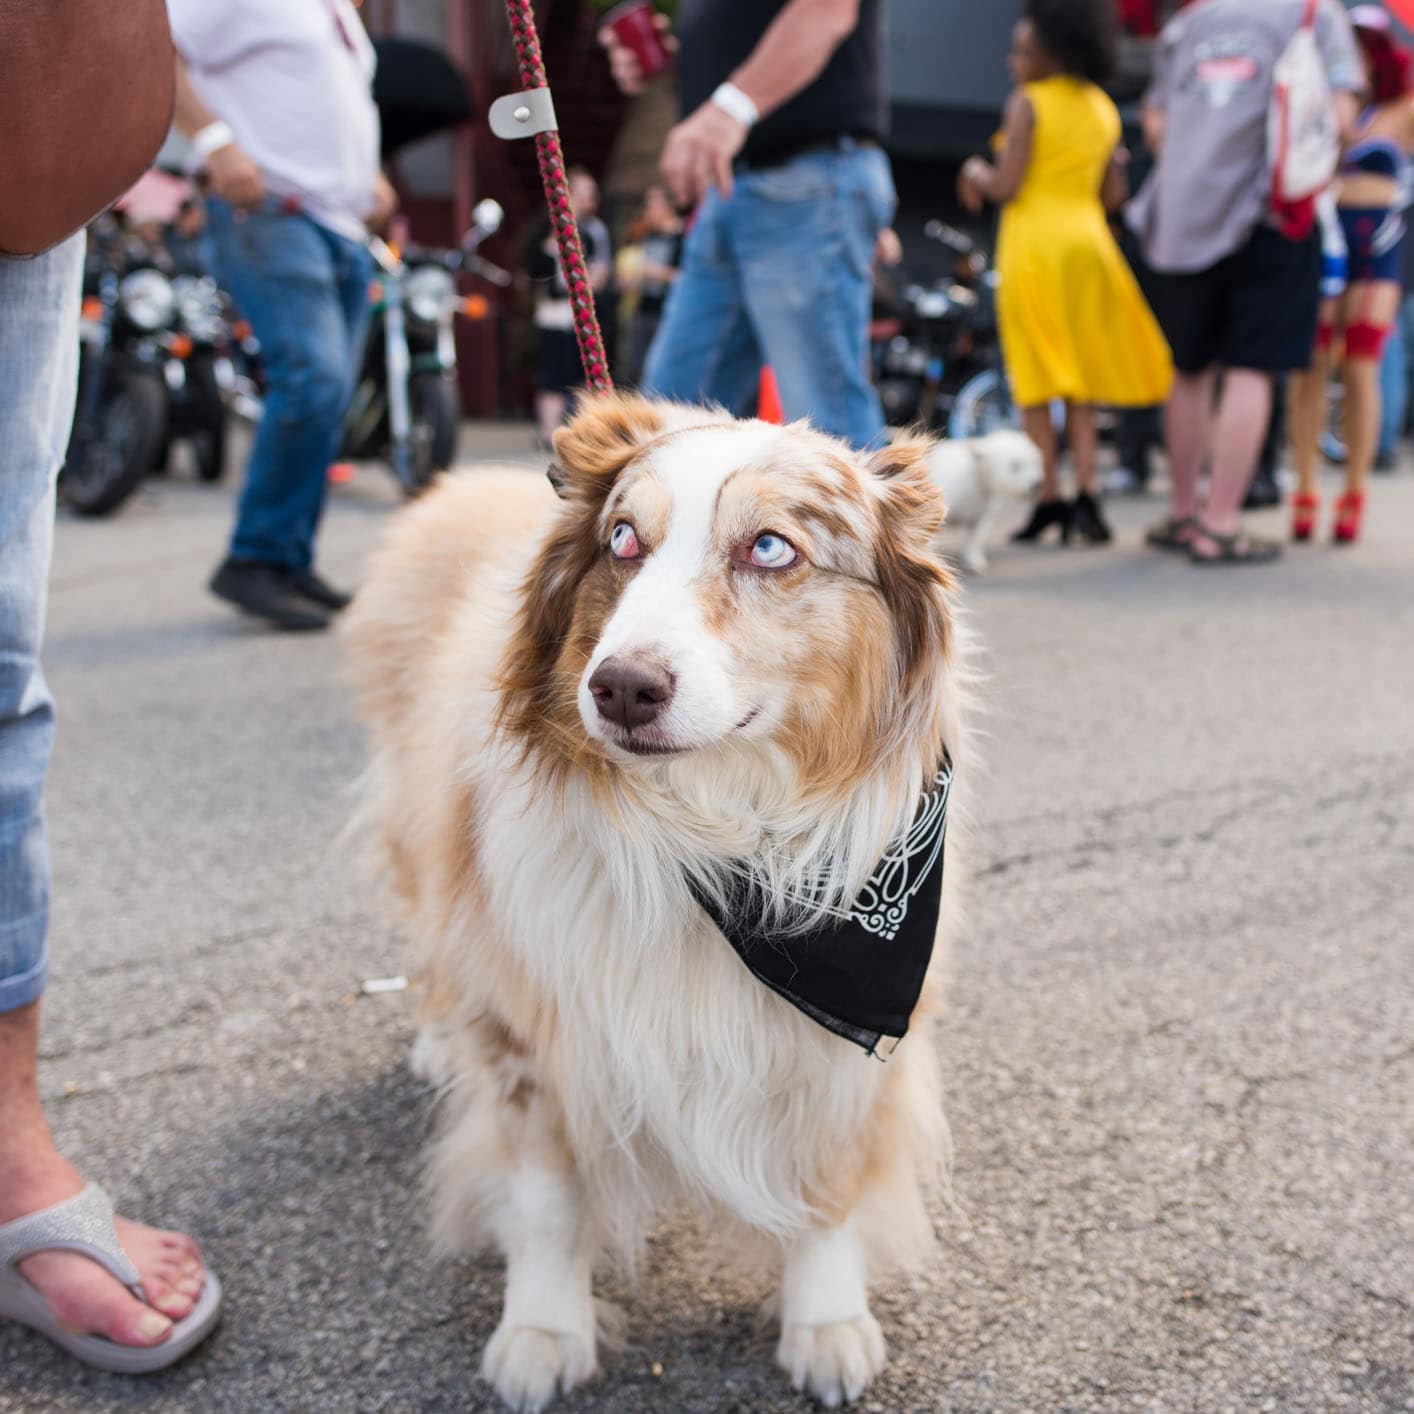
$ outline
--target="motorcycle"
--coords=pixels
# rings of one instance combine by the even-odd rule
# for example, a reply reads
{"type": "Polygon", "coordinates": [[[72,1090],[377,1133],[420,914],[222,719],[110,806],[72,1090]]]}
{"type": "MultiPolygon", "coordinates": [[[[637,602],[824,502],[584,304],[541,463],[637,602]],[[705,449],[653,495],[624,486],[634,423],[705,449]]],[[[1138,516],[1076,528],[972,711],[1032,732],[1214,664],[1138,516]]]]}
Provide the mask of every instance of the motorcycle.
{"type": "Polygon", "coordinates": [[[176,301],[172,281],[154,263],[150,250],[127,237],[111,216],[92,227],[84,279],[78,389],[75,416],[60,482],[61,497],[79,514],[98,517],[118,508],[154,468],[165,437],[169,403],[166,369],[171,354],[176,301]]]}
{"type": "MultiPolygon", "coordinates": [[[[177,330],[164,371],[169,394],[169,421],[163,450],[169,454],[172,441],[185,439],[191,447],[199,480],[212,483],[221,480],[225,467],[228,425],[228,406],[237,394],[237,376],[232,354],[233,336],[226,323],[224,298],[213,279],[184,273],[173,281],[177,330]]],[[[165,468],[169,458],[164,453],[159,464],[165,468]]]]}
{"type": "Polygon", "coordinates": [[[969,236],[939,221],[929,221],[924,235],[944,246],[953,256],[953,274],[929,286],[909,285],[902,291],[902,327],[874,347],[875,381],[890,425],[919,424],[954,438],[971,438],[1020,423],[1004,373],[996,315],[997,275],[969,236]]]}
{"type": "Polygon", "coordinates": [[[346,421],[342,455],[350,459],[387,460],[406,496],[414,496],[453,461],[460,419],[460,399],[456,379],[455,321],[458,315],[484,319],[490,308],[483,296],[461,296],[456,277],[469,273],[501,288],[511,284],[511,275],[477,255],[477,248],[500,228],[504,213],[497,201],[486,199],[473,210],[473,223],[459,248],[448,251],[410,247],[402,253],[375,236],[369,243],[380,273],[375,285],[374,311],[356,388],[346,421]]]}

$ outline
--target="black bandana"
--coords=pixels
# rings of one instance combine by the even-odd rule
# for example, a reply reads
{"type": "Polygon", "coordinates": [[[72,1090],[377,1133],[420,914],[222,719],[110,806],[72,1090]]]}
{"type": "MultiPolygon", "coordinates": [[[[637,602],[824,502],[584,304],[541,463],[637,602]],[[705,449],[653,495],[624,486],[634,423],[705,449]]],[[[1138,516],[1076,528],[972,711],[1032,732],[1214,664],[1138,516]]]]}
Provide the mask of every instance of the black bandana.
{"type": "Polygon", "coordinates": [[[873,1054],[882,1037],[902,1038],[920,995],[932,952],[940,909],[948,799],[953,775],[952,761],[946,757],[906,833],[887,852],[848,912],[835,914],[805,932],[781,935],[762,928],[759,886],[748,877],[738,877],[728,888],[725,910],[689,879],[690,890],[753,975],[816,1022],[873,1054]]]}

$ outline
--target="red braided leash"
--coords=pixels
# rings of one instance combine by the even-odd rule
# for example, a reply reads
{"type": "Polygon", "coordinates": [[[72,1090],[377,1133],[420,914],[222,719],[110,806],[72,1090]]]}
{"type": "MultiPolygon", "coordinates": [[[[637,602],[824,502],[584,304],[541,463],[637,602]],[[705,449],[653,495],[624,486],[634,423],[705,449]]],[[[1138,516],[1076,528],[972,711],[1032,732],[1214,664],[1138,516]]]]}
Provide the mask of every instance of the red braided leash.
{"type": "MultiPolygon", "coordinates": [[[[612,382],[577,224],[571,209],[564,160],[558,133],[552,130],[538,133],[535,138],[540,173],[573,312],[575,332],[589,389],[596,393],[612,392],[612,382]]],[[[505,0],[523,88],[529,90],[548,87],[547,79],[534,19],[532,0],[505,0]]]]}

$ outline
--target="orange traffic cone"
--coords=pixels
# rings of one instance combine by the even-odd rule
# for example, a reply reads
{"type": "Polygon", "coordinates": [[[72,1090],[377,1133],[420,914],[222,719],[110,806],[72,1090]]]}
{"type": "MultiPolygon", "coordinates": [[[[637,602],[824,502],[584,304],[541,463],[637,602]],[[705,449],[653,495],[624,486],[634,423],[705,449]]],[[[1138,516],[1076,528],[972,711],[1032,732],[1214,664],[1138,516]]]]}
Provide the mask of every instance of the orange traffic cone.
{"type": "Polygon", "coordinates": [[[757,419],[776,425],[783,425],[785,421],[777,380],[771,365],[763,365],[761,372],[759,386],[757,419]]]}

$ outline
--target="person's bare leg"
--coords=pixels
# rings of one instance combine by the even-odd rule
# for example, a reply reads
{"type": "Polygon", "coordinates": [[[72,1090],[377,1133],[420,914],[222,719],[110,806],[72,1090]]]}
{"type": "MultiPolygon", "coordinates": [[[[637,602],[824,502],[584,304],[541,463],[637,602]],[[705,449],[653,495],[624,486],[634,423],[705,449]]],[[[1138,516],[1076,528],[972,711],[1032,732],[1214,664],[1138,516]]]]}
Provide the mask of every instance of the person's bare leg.
{"type": "Polygon", "coordinates": [[[567,408],[567,396],[562,392],[542,392],[536,394],[535,405],[538,428],[541,439],[547,444],[552,441],[555,433],[564,422],[567,408]]]}
{"type": "Polygon", "coordinates": [[[1378,362],[1365,358],[1346,358],[1344,370],[1346,396],[1345,419],[1345,437],[1347,452],[1344,489],[1347,494],[1364,492],[1376,451],[1381,413],[1381,399],[1378,362]]]}
{"type": "Polygon", "coordinates": [[[1225,374],[1214,433],[1209,494],[1194,545],[1198,554],[1215,553],[1217,548],[1203,530],[1226,536],[1238,532],[1239,516],[1268,428],[1272,410],[1273,380],[1269,373],[1233,368],[1225,374]]]}
{"type": "MultiPolygon", "coordinates": [[[[1381,415],[1379,361],[1362,353],[1353,358],[1347,357],[1344,370],[1346,391],[1345,430],[1347,457],[1345,472],[1345,493],[1364,492],[1376,453],[1381,415]]],[[[1390,281],[1352,283],[1348,295],[1348,318],[1381,328],[1390,328],[1397,323],[1403,287],[1390,281]]]]}
{"type": "MultiPolygon", "coordinates": [[[[173,1322],[189,1314],[203,1286],[203,1268],[195,1243],[185,1235],[161,1231],[117,1218],[118,1239],[141,1274],[150,1305],[143,1304],[102,1268],[83,1256],[67,1252],[42,1252],[20,1263],[20,1271],[43,1295],[57,1320],[74,1331],[97,1334],[125,1345],[152,1346],[164,1340],[173,1322]]],[[[41,1107],[37,1082],[38,1002],[0,1015],[0,1225],[31,1214],[75,1195],[85,1186],[82,1176],[58,1153],[41,1107]]]]}
{"type": "Polygon", "coordinates": [[[1216,369],[1211,368],[1199,374],[1179,373],[1176,377],[1166,415],[1166,436],[1170,461],[1171,491],[1171,513],[1175,519],[1188,519],[1198,514],[1198,485],[1212,440],[1214,394],[1216,383],[1216,369]]]}
{"type": "Polygon", "coordinates": [[[1291,375],[1288,381],[1288,426],[1294,465],[1298,480],[1298,494],[1310,496],[1318,492],[1321,435],[1328,416],[1328,388],[1331,369],[1330,350],[1317,348],[1314,352],[1311,370],[1291,375]]]}
{"type": "Polygon", "coordinates": [[[1021,409],[1023,428],[1026,434],[1041,451],[1043,459],[1043,481],[1040,494],[1040,501],[1052,501],[1061,498],[1057,443],[1049,405],[1039,405],[1021,409]]]}
{"type": "Polygon", "coordinates": [[[1095,496],[1097,492],[1096,466],[1097,458],[1097,425],[1094,405],[1067,404],[1067,433],[1078,490],[1095,496]]]}

